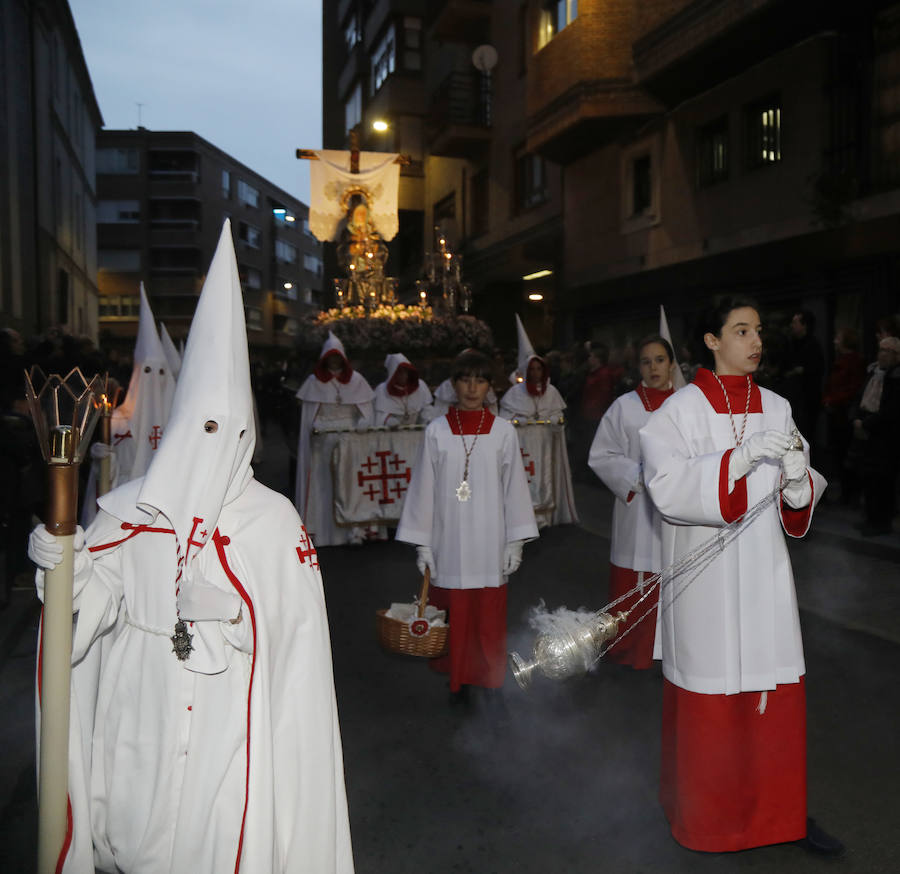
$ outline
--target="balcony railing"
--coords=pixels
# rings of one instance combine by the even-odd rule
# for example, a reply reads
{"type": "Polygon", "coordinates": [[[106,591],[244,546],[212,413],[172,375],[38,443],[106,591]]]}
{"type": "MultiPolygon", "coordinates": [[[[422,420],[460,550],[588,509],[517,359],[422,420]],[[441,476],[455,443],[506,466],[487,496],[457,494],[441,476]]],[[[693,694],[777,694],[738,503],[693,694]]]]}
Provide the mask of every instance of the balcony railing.
{"type": "Polygon", "coordinates": [[[489,128],[492,122],[492,89],[490,77],[481,73],[465,71],[457,71],[449,74],[434,93],[430,113],[432,123],[436,126],[455,124],[489,128]]]}

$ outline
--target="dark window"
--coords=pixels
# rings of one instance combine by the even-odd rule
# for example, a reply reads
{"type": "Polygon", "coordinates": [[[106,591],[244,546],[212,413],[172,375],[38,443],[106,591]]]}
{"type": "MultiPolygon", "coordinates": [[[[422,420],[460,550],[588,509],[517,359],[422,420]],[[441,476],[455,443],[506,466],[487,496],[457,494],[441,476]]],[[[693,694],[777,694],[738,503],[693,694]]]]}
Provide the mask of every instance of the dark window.
{"type": "Polygon", "coordinates": [[[474,175],[471,180],[471,208],[472,212],[471,221],[472,232],[473,236],[478,236],[487,232],[489,225],[489,179],[487,170],[483,169],[474,175]]]}
{"type": "Polygon", "coordinates": [[[779,162],[782,158],[782,117],[780,97],[774,96],[744,107],[745,131],[745,162],[748,170],[779,162]]]}
{"type": "Polygon", "coordinates": [[[546,165],[544,159],[538,155],[527,153],[517,155],[515,162],[515,212],[521,212],[545,202],[547,198],[546,183],[546,165]]]}
{"type": "Polygon", "coordinates": [[[650,155],[643,155],[634,159],[632,165],[632,216],[643,215],[652,206],[652,193],[651,160],[650,155]]]}
{"type": "Polygon", "coordinates": [[[698,187],[706,187],[728,179],[729,172],[729,145],[728,116],[723,117],[699,129],[697,137],[697,181],[698,187]]]}
{"type": "Polygon", "coordinates": [[[59,268],[58,273],[57,298],[57,318],[60,323],[66,323],[68,320],[69,304],[69,275],[67,271],[59,268]]]}

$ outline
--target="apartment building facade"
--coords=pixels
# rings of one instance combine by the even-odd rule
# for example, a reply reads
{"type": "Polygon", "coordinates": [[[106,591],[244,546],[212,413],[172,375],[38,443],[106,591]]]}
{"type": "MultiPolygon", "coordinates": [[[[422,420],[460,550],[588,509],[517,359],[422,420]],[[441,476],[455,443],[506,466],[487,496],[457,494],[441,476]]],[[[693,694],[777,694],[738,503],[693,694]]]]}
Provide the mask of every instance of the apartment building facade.
{"type": "Polygon", "coordinates": [[[186,337],[199,294],[225,218],[230,218],[243,291],[250,346],[257,351],[292,348],[301,316],[320,307],[323,271],[320,245],[309,231],[307,206],[193,132],[138,130],[105,130],[98,135],[97,154],[98,275],[101,334],[110,342],[132,341],[136,333],[140,282],[144,282],[155,314],[176,341],[186,337]]]}
{"type": "Polygon", "coordinates": [[[28,336],[56,326],[70,333],[98,339],[95,220],[95,135],[103,124],[71,12],[65,0],[4,0],[0,5],[0,178],[0,322],[28,336]]]}
{"type": "Polygon", "coordinates": [[[686,334],[698,304],[713,293],[732,290],[754,294],[776,323],[802,307],[817,314],[822,341],[839,325],[855,326],[870,340],[875,319],[898,309],[898,267],[893,236],[900,207],[896,73],[900,48],[900,4],[879,0],[830,5],[806,0],[759,0],[740,4],[716,0],[524,0],[344,0],[323,4],[325,144],[345,148],[348,129],[358,124],[364,147],[409,152],[422,167],[401,180],[401,225],[418,226],[426,250],[435,224],[441,225],[465,257],[465,276],[475,284],[475,311],[489,320],[503,343],[510,310],[519,311],[541,346],[591,338],[632,339],[655,325],[659,304],[665,304],[675,333],[686,334]],[[386,135],[370,131],[376,117],[389,121],[386,135]]]}

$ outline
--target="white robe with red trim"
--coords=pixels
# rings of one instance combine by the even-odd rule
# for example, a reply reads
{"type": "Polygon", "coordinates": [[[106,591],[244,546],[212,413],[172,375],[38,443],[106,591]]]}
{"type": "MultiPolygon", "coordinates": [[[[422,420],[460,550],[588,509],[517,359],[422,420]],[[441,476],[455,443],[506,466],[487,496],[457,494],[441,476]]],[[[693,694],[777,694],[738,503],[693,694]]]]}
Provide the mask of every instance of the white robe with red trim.
{"type": "Polygon", "coordinates": [[[464,589],[499,587],[507,582],[503,572],[504,549],[508,542],[537,539],[538,531],[515,428],[504,419],[494,417],[490,432],[462,437],[452,432],[446,415],[428,425],[413,472],[396,535],[396,540],[431,547],[437,569],[432,578],[434,584],[443,588],[464,589]],[[460,502],[455,492],[463,478],[465,459],[463,440],[470,449],[468,480],[472,494],[468,501],[460,502]]]}
{"type": "MultiPolygon", "coordinates": [[[[813,491],[812,503],[803,511],[786,510],[779,499],[710,562],[663,585],[654,658],[662,658],[664,677],[681,688],[705,694],[727,694],[774,689],[777,684],[796,683],[805,671],[796,595],[784,532],[800,537],[808,530],[812,511],[824,488],[825,480],[810,468],[813,491]]],[[[673,394],[639,432],[646,488],[663,517],[661,562],[664,568],[689,555],[742,513],[740,505],[749,510],[780,484],[781,463],[763,459],[728,492],[728,461],[735,442],[729,415],[716,413],[701,389],[694,383],[673,394]]],[[[790,433],[795,429],[787,400],[761,387],[761,412],[749,414],[744,440],[756,432],[772,429],[790,433]]],[[[734,414],[740,428],[743,410],[734,414]]]]}
{"type": "Polygon", "coordinates": [[[172,527],[162,515],[144,529],[134,503],[144,480],[135,480],[100,499],[104,508],[86,534],[94,560],[92,575],[75,603],[78,611],[73,644],[73,695],[70,784],[75,837],[63,870],[69,874],[87,874],[95,869],[140,874],[215,872],[352,872],[353,868],[327,616],[317,558],[291,502],[253,480],[237,498],[222,508],[216,532],[188,562],[210,584],[242,597],[242,620],[235,625],[215,620],[190,624],[195,650],[185,662],[177,661],[170,638],[176,621],[175,581],[179,565],[172,527]]]}
{"type": "Polygon", "coordinates": [[[594,437],[588,459],[589,466],[616,497],[613,513],[610,560],[616,566],[633,570],[658,572],[661,568],[661,519],[649,495],[637,485],[641,477],[641,455],[639,431],[651,416],[637,392],[632,391],[616,399],[603,416],[594,437]]]}

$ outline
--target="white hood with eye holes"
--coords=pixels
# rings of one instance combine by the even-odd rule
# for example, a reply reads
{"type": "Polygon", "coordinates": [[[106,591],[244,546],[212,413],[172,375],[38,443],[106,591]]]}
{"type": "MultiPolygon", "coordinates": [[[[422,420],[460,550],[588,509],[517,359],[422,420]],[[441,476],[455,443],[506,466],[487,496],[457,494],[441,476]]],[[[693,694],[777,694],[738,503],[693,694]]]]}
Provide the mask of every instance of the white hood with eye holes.
{"type": "Polygon", "coordinates": [[[175,380],[158,334],[148,298],[142,282],[140,289],[140,311],[138,335],[134,351],[133,369],[125,400],[114,410],[111,422],[112,441],[119,454],[118,484],[144,475],[147,470],[165,432],[175,390],[175,380]]]}
{"type": "Polygon", "coordinates": [[[194,555],[214,532],[223,505],[239,497],[253,477],[251,461],[255,444],[255,434],[247,339],[242,294],[232,240],[230,220],[226,220],[193,317],[166,433],[146,475],[136,501],[139,507],[152,515],[159,510],[174,527],[181,553],[194,555]]]}

